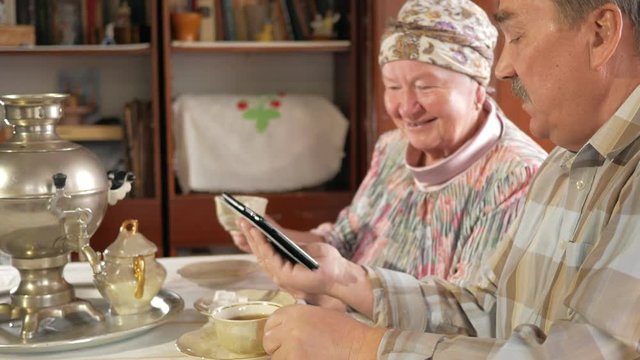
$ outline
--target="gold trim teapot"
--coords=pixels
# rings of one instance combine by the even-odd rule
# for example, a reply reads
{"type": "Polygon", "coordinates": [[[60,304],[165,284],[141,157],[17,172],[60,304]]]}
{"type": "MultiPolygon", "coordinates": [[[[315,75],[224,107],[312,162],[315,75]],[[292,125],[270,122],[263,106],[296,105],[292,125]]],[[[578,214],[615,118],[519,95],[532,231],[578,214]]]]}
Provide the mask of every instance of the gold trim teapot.
{"type": "Polygon", "coordinates": [[[106,249],[103,255],[104,260],[98,264],[95,257],[92,262],[94,273],[94,282],[101,295],[110,302],[112,312],[119,315],[125,315],[145,312],[150,309],[150,302],[159,291],[166,277],[166,269],[154,258],[157,248],[155,244],[138,232],[138,220],[130,219],[123,222],[116,240],[106,249]]]}

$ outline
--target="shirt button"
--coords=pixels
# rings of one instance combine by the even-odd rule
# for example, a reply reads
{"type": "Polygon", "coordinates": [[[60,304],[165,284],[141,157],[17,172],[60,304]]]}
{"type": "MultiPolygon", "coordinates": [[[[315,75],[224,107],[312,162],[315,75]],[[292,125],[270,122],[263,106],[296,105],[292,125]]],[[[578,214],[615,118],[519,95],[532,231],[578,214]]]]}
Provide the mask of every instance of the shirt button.
{"type": "Polygon", "coordinates": [[[584,181],[580,180],[576,182],[576,187],[578,190],[582,190],[583,189],[585,185],[584,181]]]}

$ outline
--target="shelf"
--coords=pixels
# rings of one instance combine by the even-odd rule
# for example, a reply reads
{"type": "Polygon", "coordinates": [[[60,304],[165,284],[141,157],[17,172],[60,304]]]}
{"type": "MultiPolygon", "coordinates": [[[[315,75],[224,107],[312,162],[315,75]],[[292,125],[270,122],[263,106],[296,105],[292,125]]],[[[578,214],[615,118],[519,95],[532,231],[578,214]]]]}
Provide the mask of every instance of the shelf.
{"type": "MultiPolygon", "coordinates": [[[[119,141],[123,139],[123,131],[121,125],[57,125],[56,130],[57,134],[62,138],[69,141],[119,141]]],[[[11,130],[9,127],[5,127],[5,138],[9,138],[11,135],[11,130]]]]}
{"type": "Polygon", "coordinates": [[[65,140],[74,141],[119,141],[123,139],[123,133],[122,126],[118,125],[60,125],[56,127],[58,135],[65,140]]]}
{"type": "Polygon", "coordinates": [[[171,45],[174,52],[193,52],[197,53],[216,52],[276,52],[285,53],[290,52],[294,53],[309,52],[347,52],[351,50],[351,45],[350,41],[342,40],[336,40],[334,41],[279,41],[263,42],[241,41],[192,42],[172,41],[171,45]]]}
{"type": "MultiPolygon", "coordinates": [[[[175,253],[177,248],[204,248],[212,246],[232,246],[231,240],[228,234],[217,221],[214,202],[215,193],[207,194],[197,193],[185,195],[175,195],[169,200],[171,253],[175,253]]],[[[315,227],[324,222],[333,222],[340,210],[349,204],[353,196],[353,192],[345,191],[296,191],[292,192],[251,194],[266,196],[269,200],[266,213],[281,225],[290,228],[305,231],[315,227]]]]}
{"type": "Polygon", "coordinates": [[[71,55],[75,56],[80,55],[94,55],[98,56],[121,55],[147,55],[151,53],[151,47],[149,43],[139,43],[135,44],[111,45],[47,45],[25,46],[0,46],[0,55],[61,55],[59,56],[71,55]]]}

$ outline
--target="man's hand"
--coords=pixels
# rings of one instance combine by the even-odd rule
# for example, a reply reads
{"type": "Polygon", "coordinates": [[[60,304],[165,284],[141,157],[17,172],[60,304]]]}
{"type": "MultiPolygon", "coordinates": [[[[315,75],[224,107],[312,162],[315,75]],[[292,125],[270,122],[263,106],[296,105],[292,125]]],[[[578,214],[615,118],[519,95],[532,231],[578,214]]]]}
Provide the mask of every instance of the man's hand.
{"type": "Polygon", "coordinates": [[[315,360],[313,359],[354,360],[376,359],[377,349],[386,329],[372,328],[357,321],[342,313],[307,305],[291,305],[286,306],[272,314],[266,323],[263,341],[264,348],[271,356],[272,360],[296,359],[315,360]]]}

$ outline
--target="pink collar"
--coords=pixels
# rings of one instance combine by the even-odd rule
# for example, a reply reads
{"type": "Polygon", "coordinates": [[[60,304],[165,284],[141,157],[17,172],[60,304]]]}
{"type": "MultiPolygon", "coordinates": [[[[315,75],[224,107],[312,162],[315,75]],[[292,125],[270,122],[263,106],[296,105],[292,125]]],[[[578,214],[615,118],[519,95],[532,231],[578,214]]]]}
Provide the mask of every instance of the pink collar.
{"type": "Polygon", "coordinates": [[[503,130],[503,123],[496,111],[495,106],[492,101],[487,100],[483,105],[488,112],[487,118],[484,124],[478,132],[466,143],[450,156],[441,160],[434,164],[421,167],[412,166],[409,159],[415,159],[420,158],[419,150],[408,144],[405,159],[405,165],[412,173],[416,184],[422,191],[432,191],[441,188],[458,175],[467,169],[490,149],[491,149],[500,138],[503,130]]]}

